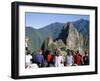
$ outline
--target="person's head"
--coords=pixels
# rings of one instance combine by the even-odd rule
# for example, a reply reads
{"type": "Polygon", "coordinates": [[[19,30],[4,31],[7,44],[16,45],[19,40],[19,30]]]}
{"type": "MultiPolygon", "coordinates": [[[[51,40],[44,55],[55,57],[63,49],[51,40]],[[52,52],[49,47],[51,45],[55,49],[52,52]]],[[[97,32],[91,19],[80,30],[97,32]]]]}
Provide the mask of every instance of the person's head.
{"type": "Polygon", "coordinates": [[[68,49],[67,49],[67,53],[68,55],[70,50],[68,49]]]}
{"type": "Polygon", "coordinates": [[[58,55],[61,56],[62,56],[62,55],[61,51],[58,51],[58,55]]]}
{"type": "Polygon", "coordinates": [[[79,50],[78,51],[77,49],[76,54],[79,54],[79,50]]]}
{"type": "Polygon", "coordinates": [[[85,50],[85,56],[88,56],[88,54],[85,50]]]}
{"type": "Polygon", "coordinates": [[[40,48],[39,50],[39,54],[42,54],[42,50],[40,48]]]}
{"type": "Polygon", "coordinates": [[[52,53],[50,52],[52,51],[48,50],[48,54],[52,53]]]}
{"type": "Polygon", "coordinates": [[[71,53],[71,50],[69,50],[68,54],[70,57],[71,53]]]}
{"type": "Polygon", "coordinates": [[[71,51],[71,55],[74,55],[74,51],[72,49],[71,51]]]}
{"type": "Polygon", "coordinates": [[[27,54],[28,55],[32,54],[31,53],[28,49],[27,54]]]}

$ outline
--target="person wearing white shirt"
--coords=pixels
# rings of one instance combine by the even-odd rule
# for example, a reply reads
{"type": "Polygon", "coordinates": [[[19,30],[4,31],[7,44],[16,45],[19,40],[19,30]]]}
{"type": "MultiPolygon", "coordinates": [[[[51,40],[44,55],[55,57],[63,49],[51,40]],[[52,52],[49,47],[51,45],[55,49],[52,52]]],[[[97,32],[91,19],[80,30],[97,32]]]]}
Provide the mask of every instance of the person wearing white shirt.
{"type": "Polygon", "coordinates": [[[60,53],[56,56],[55,57],[55,67],[64,67],[64,63],[63,65],[64,61],[63,57],[61,53],[60,53]]]}
{"type": "Polygon", "coordinates": [[[25,57],[25,68],[31,68],[31,64],[32,62],[31,61],[32,57],[30,53],[30,51],[28,54],[28,51],[25,57]]]}
{"type": "Polygon", "coordinates": [[[72,66],[73,64],[74,59],[72,53],[72,52],[73,51],[69,50],[66,57],[66,65],[68,66],[72,66]]]}

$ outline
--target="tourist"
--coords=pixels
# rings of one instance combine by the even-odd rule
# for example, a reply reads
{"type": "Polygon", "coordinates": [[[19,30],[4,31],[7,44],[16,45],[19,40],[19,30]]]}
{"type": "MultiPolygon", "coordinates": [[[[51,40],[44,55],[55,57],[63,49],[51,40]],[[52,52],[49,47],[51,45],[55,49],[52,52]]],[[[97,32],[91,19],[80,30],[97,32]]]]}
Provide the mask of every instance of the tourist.
{"type": "Polygon", "coordinates": [[[85,56],[83,58],[83,65],[89,65],[89,57],[87,52],[85,50],[85,56]]]}
{"type": "Polygon", "coordinates": [[[34,61],[39,67],[43,67],[44,63],[44,57],[42,53],[42,50],[38,50],[40,51],[35,55],[34,60],[34,61]]]}
{"type": "Polygon", "coordinates": [[[66,64],[64,65],[68,66],[72,66],[74,62],[73,53],[73,51],[72,50],[68,50],[67,53],[65,62],[66,64]]]}
{"type": "Polygon", "coordinates": [[[32,57],[30,51],[28,51],[30,50],[26,51],[25,60],[25,68],[31,68],[31,64],[32,62],[31,61],[32,57]]]}
{"type": "Polygon", "coordinates": [[[54,57],[52,53],[50,52],[52,51],[48,51],[47,58],[48,67],[53,66],[54,62],[53,64],[54,58],[54,57]]]}
{"type": "Polygon", "coordinates": [[[59,50],[58,55],[55,56],[55,67],[64,67],[64,61],[63,56],[59,50]]]}
{"type": "Polygon", "coordinates": [[[74,59],[75,65],[81,65],[82,63],[82,55],[78,52],[80,51],[77,51],[75,56],[74,59]]]}

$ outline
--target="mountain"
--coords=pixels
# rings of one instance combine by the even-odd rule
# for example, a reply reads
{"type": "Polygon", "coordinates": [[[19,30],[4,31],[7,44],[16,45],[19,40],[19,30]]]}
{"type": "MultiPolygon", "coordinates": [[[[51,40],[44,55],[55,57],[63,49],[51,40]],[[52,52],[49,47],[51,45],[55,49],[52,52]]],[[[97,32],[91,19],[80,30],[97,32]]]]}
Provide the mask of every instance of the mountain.
{"type": "Polygon", "coordinates": [[[65,47],[75,49],[76,47],[76,49],[80,48],[84,49],[84,48],[88,49],[89,47],[89,21],[87,20],[81,19],[74,22],[62,23],[57,22],[53,23],[52,23],[42,28],[38,29],[36,29],[32,27],[26,27],[25,30],[25,34],[27,38],[28,36],[29,40],[29,49],[33,52],[41,48],[42,47],[44,49],[48,49],[48,48],[50,49],[58,47],[66,49],[65,48],[65,47]]]}
{"type": "Polygon", "coordinates": [[[73,24],[74,23],[67,23],[67,26],[65,26],[67,30],[68,35],[67,36],[65,39],[66,41],[66,45],[68,49],[78,49],[80,46],[80,42],[79,37],[80,39],[79,33],[73,24]]]}
{"type": "Polygon", "coordinates": [[[41,46],[40,41],[41,43],[41,37],[38,31],[38,30],[35,29],[31,27],[26,27],[25,30],[25,36],[28,37],[29,40],[28,43],[29,48],[32,52],[36,50],[35,49],[39,48],[41,46]]]}
{"type": "Polygon", "coordinates": [[[52,50],[58,48],[63,49],[61,48],[66,49],[70,49],[75,51],[80,49],[83,50],[83,43],[84,39],[82,34],[78,32],[76,28],[75,27],[72,22],[68,22],[70,23],[66,23],[62,30],[57,39],[53,40],[52,37],[50,37],[46,40],[45,40],[43,44],[44,47],[42,48],[47,49],[54,51],[52,50]]]}
{"type": "Polygon", "coordinates": [[[38,30],[43,36],[45,36],[46,39],[49,35],[50,36],[54,39],[58,37],[58,36],[61,32],[62,29],[64,25],[64,23],[54,22],[56,23],[53,23],[42,28],[38,30]]]}
{"type": "Polygon", "coordinates": [[[78,32],[82,34],[83,38],[83,44],[85,44],[81,47],[84,49],[89,49],[89,20],[79,19],[81,20],[78,20],[72,23],[75,25],[75,26],[78,32]]]}
{"type": "Polygon", "coordinates": [[[83,34],[84,35],[90,36],[89,35],[89,20],[79,19],[81,20],[78,20],[74,22],[73,23],[75,27],[78,31],[79,32],[83,34]]]}
{"type": "Polygon", "coordinates": [[[58,36],[61,32],[62,29],[64,25],[65,24],[61,23],[55,22],[57,23],[53,23],[44,27],[40,29],[36,29],[32,27],[26,27],[25,30],[25,36],[29,38],[29,49],[33,52],[36,50],[40,49],[42,44],[43,44],[44,40],[45,40],[50,36],[54,39],[58,37],[58,36]]]}

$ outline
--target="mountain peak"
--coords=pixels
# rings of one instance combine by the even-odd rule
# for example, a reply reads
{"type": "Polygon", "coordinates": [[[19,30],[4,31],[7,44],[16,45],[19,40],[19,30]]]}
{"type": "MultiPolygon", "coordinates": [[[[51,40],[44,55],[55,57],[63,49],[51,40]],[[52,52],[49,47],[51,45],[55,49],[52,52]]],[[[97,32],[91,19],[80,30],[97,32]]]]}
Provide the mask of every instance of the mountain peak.
{"type": "Polygon", "coordinates": [[[75,31],[76,33],[77,31],[75,27],[72,22],[70,22],[66,25],[68,25],[68,28],[69,32],[75,31]]]}
{"type": "Polygon", "coordinates": [[[79,37],[79,33],[75,27],[73,23],[69,22],[68,24],[67,22],[68,35],[66,39],[66,43],[68,48],[71,49],[76,49],[77,48],[78,50],[79,44],[80,41],[79,40],[80,35],[79,37]]]}
{"type": "Polygon", "coordinates": [[[69,22],[65,24],[64,29],[64,30],[69,31],[70,30],[71,31],[75,30],[76,32],[76,29],[73,23],[71,22],[69,22]]]}

